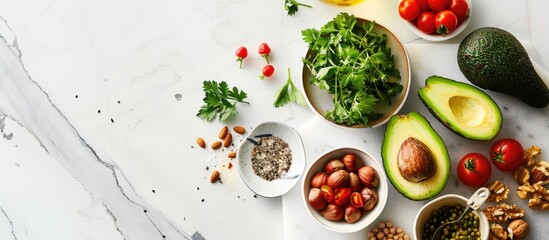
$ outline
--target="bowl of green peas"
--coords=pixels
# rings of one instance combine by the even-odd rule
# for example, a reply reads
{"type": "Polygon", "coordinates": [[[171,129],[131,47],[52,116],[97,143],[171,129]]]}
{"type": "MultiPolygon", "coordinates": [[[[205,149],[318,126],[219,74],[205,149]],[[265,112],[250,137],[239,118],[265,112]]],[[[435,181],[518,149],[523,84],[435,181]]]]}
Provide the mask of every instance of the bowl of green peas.
{"type": "MultiPolygon", "coordinates": [[[[430,240],[437,228],[445,222],[456,220],[460,217],[467,206],[468,199],[462,196],[454,194],[447,194],[433,200],[421,208],[416,217],[414,225],[414,231],[415,239],[422,240],[420,239],[430,240]]],[[[440,239],[462,239],[487,240],[489,236],[489,223],[484,213],[479,209],[471,212],[463,217],[463,219],[456,223],[444,226],[440,239]]]]}

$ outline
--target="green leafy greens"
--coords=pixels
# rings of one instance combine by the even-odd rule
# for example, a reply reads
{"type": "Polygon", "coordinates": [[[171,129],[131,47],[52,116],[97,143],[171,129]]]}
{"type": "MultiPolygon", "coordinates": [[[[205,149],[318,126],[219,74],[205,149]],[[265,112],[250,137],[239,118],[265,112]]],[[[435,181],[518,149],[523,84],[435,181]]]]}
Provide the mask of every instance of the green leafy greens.
{"type": "Polygon", "coordinates": [[[203,100],[205,104],[201,108],[196,116],[211,122],[219,114],[219,120],[222,121],[237,115],[236,104],[240,102],[249,104],[250,103],[243,100],[247,98],[247,94],[234,86],[231,91],[228,85],[225,81],[218,83],[212,80],[213,81],[203,81],[203,90],[205,94],[203,100]]]}
{"type": "Polygon", "coordinates": [[[333,109],[326,112],[324,117],[336,123],[348,125],[361,124],[368,125],[368,121],[378,119],[383,114],[373,111],[377,101],[387,101],[390,105],[390,98],[403,90],[403,86],[400,83],[400,74],[395,65],[391,50],[387,43],[387,35],[374,32],[375,22],[366,23],[357,21],[355,17],[346,13],[341,13],[332,20],[319,29],[306,29],[302,31],[303,40],[308,44],[309,54],[302,60],[313,76],[309,84],[318,86],[321,90],[326,90],[332,95],[333,109]]]}
{"type": "Polygon", "coordinates": [[[297,87],[293,84],[290,72],[290,68],[288,68],[288,79],[285,85],[284,85],[276,92],[274,106],[277,108],[286,104],[290,102],[293,102],[300,105],[306,105],[306,103],[305,99],[302,94],[297,87]]]}
{"type": "Polygon", "coordinates": [[[290,16],[295,14],[298,10],[298,7],[301,6],[305,7],[312,8],[312,6],[305,4],[299,2],[295,0],[284,0],[284,7],[290,16]]]}

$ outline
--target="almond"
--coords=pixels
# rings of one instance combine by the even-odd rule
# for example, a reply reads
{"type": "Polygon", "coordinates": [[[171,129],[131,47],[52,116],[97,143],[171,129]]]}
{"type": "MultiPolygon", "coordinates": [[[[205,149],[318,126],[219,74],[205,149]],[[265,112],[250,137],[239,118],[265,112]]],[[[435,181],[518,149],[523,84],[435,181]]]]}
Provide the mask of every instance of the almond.
{"type": "Polygon", "coordinates": [[[212,149],[217,149],[221,147],[222,143],[221,141],[216,141],[212,143],[211,146],[212,149]]]}
{"type": "Polygon", "coordinates": [[[225,147],[229,147],[232,143],[232,135],[231,133],[227,133],[227,134],[224,140],[223,145],[225,147]]]}
{"type": "Polygon", "coordinates": [[[205,148],[206,144],[203,138],[199,137],[200,138],[197,138],[196,142],[198,145],[199,146],[202,148],[205,148]]]}
{"type": "Polygon", "coordinates": [[[221,139],[225,139],[228,133],[228,127],[226,126],[224,126],[220,131],[218,136],[220,140],[221,139]]]}
{"type": "Polygon", "coordinates": [[[211,184],[212,183],[216,182],[219,178],[219,171],[215,170],[211,173],[210,180],[211,184]]]}
{"type": "Polygon", "coordinates": [[[228,153],[228,157],[231,158],[235,158],[236,156],[236,152],[234,151],[232,151],[228,153]]]}
{"type": "Polygon", "coordinates": [[[244,134],[246,131],[244,127],[240,126],[236,126],[232,129],[237,133],[240,134],[244,134]]]}

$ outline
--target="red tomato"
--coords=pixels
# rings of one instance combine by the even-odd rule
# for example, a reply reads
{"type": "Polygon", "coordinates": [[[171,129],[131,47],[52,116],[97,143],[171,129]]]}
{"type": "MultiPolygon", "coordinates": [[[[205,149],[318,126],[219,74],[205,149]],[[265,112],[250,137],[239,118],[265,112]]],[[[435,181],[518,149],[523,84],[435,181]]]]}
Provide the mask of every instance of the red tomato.
{"type": "Polygon", "coordinates": [[[435,32],[436,31],[435,18],[435,14],[430,12],[422,12],[418,17],[416,23],[417,27],[423,32],[427,34],[430,34],[435,32]]]}
{"type": "Polygon", "coordinates": [[[457,169],[457,174],[460,181],[464,184],[471,187],[479,187],[484,185],[489,179],[491,175],[491,165],[489,160],[484,156],[478,153],[469,153],[462,158],[458,164],[457,169]]]}
{"type": "Polygon", "coordinates": [[[247,56],[248,52],[246,47],[242,46],[243,47],[240,47],[236,50],[235,55],[237,56],[237,60],[240,64],[240,69],[242,66],[242,62],[247,56]]]}
{"type": "Polygon", "coordinates": [[[450,0],[428,0],[428,5],[434,12],[438,12],[447,8],[450,4],[450,0]]]}
{"type": "Polygon", "coordinates": [[[262,75],[260,75],[260,79],[262,80],[266,77],[271,77],[273,74],[275,70],[273,66],[271,65],[266,65],[262,70],[262,75]]]}
{"type": "Polygon", "coordinates": [[[421,12],[425,12],[430,10],[429,5],[428,6],[427,0],[416,0],[420,6],[421,12]]]}
{"type": "Polygon", "coordinates": [[[267,43],[261,43],[259,46],[258,52],[262,57],[266,59],[267,63],[268,65],[269,63],[269,55],[271,52],[271,50],[267,43]]]}
{"type": "Polygon", "coordinates": [[[420,4],[415,0],[404,0],[399,3],[399,15],[405,20],[410,21],[415,19],[420,14],[421,10],[420,4]]]}
{"type": "Polygon", "coordinates": [[[439,12],[438,12],[435,17],[435,25],[437,29],[437,33],[438,33],[444,36],[445,34],[450,33],[456,29],[458,20],[457,19],[456,15],[452,12],[448,10],[443,10],[439,12]]]}
{"type": "Polygon", "coordinates": [[[459,21],[463,20],[464,19],[468,16],[469,10],[469,6],[466,0],[451,0],[451,2],[448,9],[454,13],[457,17],[459,21]]]}
{"type": "Polygon", "coordinates": [[[519,167],[523,163],[524,157],[524,151],[522,146],[517,140],[510,138],[504,138],[495,142],[492,146],[490,152],[490,159],[499,170],[504,171],[511,171],[519,167]]]}

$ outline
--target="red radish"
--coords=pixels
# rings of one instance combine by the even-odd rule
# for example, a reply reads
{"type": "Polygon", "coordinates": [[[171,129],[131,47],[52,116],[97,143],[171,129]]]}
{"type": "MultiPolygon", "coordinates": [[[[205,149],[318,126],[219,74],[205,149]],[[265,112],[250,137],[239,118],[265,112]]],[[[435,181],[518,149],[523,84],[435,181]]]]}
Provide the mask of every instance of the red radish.
{"type": "Polygon", "coordinates": [[[271,65],[265,65],[267,66],[263,67],[262,71],[262,75],[261,75],[258,77],[262,80],[266,77],[271,77],[273,74],[275,70],[273,66],[271,65]]]}
{"type": "Polygon", "coordinates": [[[237,60],[240,64],[239,68],[243,67],[242,66],[242,60],[246,58],[248,53],[246,47],[242,46],[243,47],[240,47],[236,50],[235,55],[237,56],[237,60]]]}
{"type": "Polygon", "coordinates": [[[259,46],[259,47],[258,51],[261,56],[266,59],[267,63],[268,65],[269,63],[269,55],[271,52],[271,50],[267,43],[261,43],[259,46]]]}

